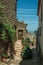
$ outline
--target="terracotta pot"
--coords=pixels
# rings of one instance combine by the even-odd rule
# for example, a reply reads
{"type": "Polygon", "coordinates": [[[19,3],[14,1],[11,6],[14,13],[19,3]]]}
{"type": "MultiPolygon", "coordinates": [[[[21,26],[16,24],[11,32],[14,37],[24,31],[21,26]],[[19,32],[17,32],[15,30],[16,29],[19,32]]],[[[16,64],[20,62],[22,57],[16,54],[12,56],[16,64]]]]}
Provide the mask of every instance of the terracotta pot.
{"type": "Polygon", "coordinates": [[[2,61],[6,61],[6,58],[2,58],[2,61]]]}

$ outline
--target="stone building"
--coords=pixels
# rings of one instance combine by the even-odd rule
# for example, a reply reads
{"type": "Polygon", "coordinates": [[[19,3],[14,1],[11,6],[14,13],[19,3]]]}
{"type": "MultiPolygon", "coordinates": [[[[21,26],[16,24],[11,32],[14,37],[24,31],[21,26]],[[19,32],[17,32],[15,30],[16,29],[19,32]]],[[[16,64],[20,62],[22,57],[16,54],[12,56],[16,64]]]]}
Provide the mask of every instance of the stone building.
{"type": "Polygon", "coordinates": [[[17,39],[19,39],[19,40],[23,38],[24,36],[25,38],[26,32],[27,23],[26,25],[23,21],[21,22],[18,21],[17,24],[17,26],[15,26],[16,30],[17,39]]]}
{"type": "Polygon", "coordinates": [[[43,59],[43,0],[38,0],[38,11],[39,21],[39,25],[37,33],[37,48],[39,55],[42,61],[43,59]]]}

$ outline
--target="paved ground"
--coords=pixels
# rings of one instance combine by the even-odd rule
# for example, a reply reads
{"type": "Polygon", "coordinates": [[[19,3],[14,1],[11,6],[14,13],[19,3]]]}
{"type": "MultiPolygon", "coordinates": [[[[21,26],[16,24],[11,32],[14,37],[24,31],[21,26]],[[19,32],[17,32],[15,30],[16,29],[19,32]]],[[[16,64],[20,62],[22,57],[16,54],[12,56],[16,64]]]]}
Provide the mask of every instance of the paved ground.
{"type": "Polygon", "coordinates": [[[32,48],[33,54],[33,58],[30,60],[24,60],[26,61],[22,60],[19,65],[43,65],[41,63],[38,55],[35,48],[33,50],[32,48]]]}
{"type": "MultiPolygon", "coordinates": [[[[17,45],[16,48],[17,49],[19,49],[17,52],[18,53],[19,51],[19,56],[17,53],[14,60],[12,60],[7,64],[0,62],[0,65],[43,65],[41,63],[38,55],[35,48],[32,49],[33,53],[33,58],[30,60],[22,60],[20,56],[20,51],[21,53],[22,46],[21,45],[17,45]],[[21,48],[21,49],[20,49],[20,48],[21,48]]],[[[20,44],[21,44],[21,41],[18,41],[15,43],[20,44]]]]}

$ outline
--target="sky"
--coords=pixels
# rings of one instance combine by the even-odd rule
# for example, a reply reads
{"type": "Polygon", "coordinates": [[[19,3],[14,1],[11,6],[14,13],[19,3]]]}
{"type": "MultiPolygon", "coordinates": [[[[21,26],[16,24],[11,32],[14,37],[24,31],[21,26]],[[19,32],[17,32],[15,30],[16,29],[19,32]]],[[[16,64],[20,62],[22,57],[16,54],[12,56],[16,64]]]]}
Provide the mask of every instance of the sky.
{"type": "Polygon", "coordinates": [[[37,14],[38,4],[38,0],[18,0],[17,5],[17,18],[19,21],[23,21],[27,24],[29,25],[27,27],[28,31],[33,31],[37,30],[38,26],[38,18],[37,14]]]}

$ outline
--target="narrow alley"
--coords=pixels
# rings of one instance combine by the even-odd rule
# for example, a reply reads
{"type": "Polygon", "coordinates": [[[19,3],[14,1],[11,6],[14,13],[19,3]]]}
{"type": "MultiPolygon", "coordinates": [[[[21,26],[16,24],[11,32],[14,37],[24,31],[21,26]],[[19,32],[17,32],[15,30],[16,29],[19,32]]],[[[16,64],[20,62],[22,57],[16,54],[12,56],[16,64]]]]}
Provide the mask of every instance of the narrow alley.
{"type": "Polygon", "coordinates": [[[0,0],[0,65],[43,65],[43,0],[0,0]]]}

